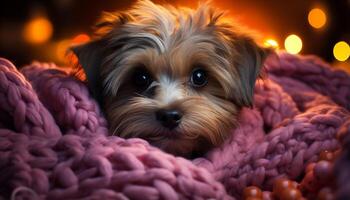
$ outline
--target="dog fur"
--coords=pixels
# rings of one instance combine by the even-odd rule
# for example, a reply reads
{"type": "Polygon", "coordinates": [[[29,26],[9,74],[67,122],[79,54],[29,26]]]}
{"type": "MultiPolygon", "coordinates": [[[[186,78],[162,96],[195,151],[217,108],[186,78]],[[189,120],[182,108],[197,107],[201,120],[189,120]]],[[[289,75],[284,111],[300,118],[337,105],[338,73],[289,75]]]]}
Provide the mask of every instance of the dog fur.
{"type": "Polygon", "coordinates": [[[208,3],[200,4],[197,9],[181,8],[168,5],[157,5],[147,0],[140,0],[130,10],[112,13],[104,13],[103,17],[96,25],[95,38],[89,43],[72,48],[85,72],[89,86],[95,97],[99,100],[109,123],[111,133],[127,138],[136,137],[142,138],[166,151],[176,155],[187,156],[204,153],[213,147],[222,144],[227,137],[231,129],[235,127],[240,109],[245,106],[252,106],[254,86],[262,68],[262,64],[269,51],[257,45],[253,38],[239,25],[231,23],[224,18],[224,12],[212,8],[208,3]],[[181,112],[182,118],[177,127],[171,130],[161,125],[154,115],[160,109],[173,109],[181,112]],[[151,83],[143,88],[136,87],[133,75],[137,70],[142,70],[151,77],[151,83]],[[190,80],[194,69],[203,69],[207,78],[207,84],[196,88],[190,80]]]}

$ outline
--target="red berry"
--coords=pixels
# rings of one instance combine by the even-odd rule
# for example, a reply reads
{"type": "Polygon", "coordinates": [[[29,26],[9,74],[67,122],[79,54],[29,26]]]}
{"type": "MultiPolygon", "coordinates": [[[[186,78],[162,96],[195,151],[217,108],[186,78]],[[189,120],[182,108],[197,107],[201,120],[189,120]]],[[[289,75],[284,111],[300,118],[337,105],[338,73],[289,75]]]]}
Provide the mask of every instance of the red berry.
{"type": "Polygon", "coordinates": [[[264,191],[263,194],[263,198],[261,199],[266,200],[274,200],[273,194],[272,193],[268,191],[264,191]]]}
{"type": "Polygon", "coordinates": [[[281,194],[279,199],[288,200],[299,200],[302,196],[301,192],[298,189],[290,188],[288,189],[283,190],[281,194]]]}
{"type": "Polygon", "coordinates": [[[333,165],[332,163],[328,161],[323,160],[318,162],[317,163],[314,168],[314,175],[316,179],[323,183],[330,181],[331,178],[333,173],[333,165]]]}
{"type": "Polygon", "coordinates": [[[325,150],[321,152],[319,158],[319,160],[332,161],[334,160],[334,154],[332,152],[325,150]]]}
{"type": "Polygon", "coordinates": [[[300,184],[295,181],[290,182],[292,183],[292,187],[296,189],[298,189],[299,185],[300,184]]]}
{"type": "Polygon", "coordinates": [[[261,189],[255,186],[248,186],[250,187],[246,187],[243,192],[243,196],[245,200],[246,199],[249,197],[252,197],[261,199],[262,197],[262,191],[260,190],[261,189]]]}
{"type": "Polygon", "coordinates": [[[273,185],[273,193],[278,196],[280,195],[283,190],[288,189],[294,188],[294,186],[292,182],[292,181],[289,180],[284,178],[280,178],[276,180],[275,181],[273,185]]]}

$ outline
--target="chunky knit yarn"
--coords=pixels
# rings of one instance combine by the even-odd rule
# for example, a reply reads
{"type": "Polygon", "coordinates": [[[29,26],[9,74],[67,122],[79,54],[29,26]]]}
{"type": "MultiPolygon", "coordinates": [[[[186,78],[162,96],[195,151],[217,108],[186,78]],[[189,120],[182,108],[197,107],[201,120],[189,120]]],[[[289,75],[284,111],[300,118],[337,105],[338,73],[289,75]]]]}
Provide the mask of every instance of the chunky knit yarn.
{"type": "MultiPolygon", "coordinates": [[[[170,155],[150,145],[142,139],[126,139],[108,135],[107,122],[101,113],[97,104],[91,97],[85,84],[70,76],[68,72],[52,64],[34,63],[23,68],[20,73],[8,60],[0,59],[0,198],[22,199],[26,197],[30,199],[188,199],[239,199],[243,188],[250,185],[255,185],[269,190],[275,177],[285,176],[296,180],[301,174],[306,164],[317,159],[318,153],[323,150],[333,150],[341,146],[335,137],[339,129],[343,131],[350,117],[350,76],[344,72],[333,69],[327,64],[314,57],[301,57],[282,53],[266,61],[267,79],[258,81],[255,91],[255,109],[244,108],[241,113],[239,127],[232,131],[231,137],[221,146],[212,150],[205,156],[191,161],[170,155]]],[[[340,177],[345,169],[343,163],[349,165],[347,159],[339,160],[340,177]]]]}

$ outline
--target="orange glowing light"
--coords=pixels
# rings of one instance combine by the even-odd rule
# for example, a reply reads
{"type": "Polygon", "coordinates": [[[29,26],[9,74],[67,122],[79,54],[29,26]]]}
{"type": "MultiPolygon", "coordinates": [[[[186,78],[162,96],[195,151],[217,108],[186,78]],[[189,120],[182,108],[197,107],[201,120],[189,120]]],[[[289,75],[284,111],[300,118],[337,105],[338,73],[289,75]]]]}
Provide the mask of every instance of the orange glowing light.
{"type": "Polygon", "coordinates": [[[264,43],[264,46],[267,47],[275,49],[277,49],[279,46],[277,41],[273,39],[266,39],[264,43]]]}
{"type": "Polygon", "coordinates": [[[350,54],[350,48],[349,43],[348,45],[345,41],[341,41],[337,43],[336,44],[333,49],[333,54],[335,58],[339,61],[345,61],[349,58],[350,54]]]}
{"type": "Polygon", "coordinates": [[[67,51],[71,44],[71,41],[69,40],[63,40],[59,42],[56,47],[56,55],[58,59],[58,60],[63,61],[65,60],[67,51]]]}
{"type": "Polygon", "coordinates": [[[25,26],[23,32],[23,36],[26,41],[33,44],[39,44],[47,42],[51,37],[53,32],[53,27],[51,23],[47,18],[42,17],[38,17],[29,21],[25,26]]]}
{"type": "Polygon", "coordinates": [[[302,49],[302,41],[300,37],[294,34],[290,35],[285,39],[284,45],[287,52],[293,54],[298,54],[302,49]]]}
{"type": "Polygon", "coordinates": [[[80,34],[71,39],[66,39],[61,41],[57,43],[56,48],[56,56],[58,60],[62,61],[66,60],[67,54],[68,49],[72,46],[84,43],[90,41],[90,37],[86,34],[80,34]]]}
{"type": "Polygon", "coordinates": [[[315,28],[318,29],[322,28],[326,23],[327,19],[326,15],[324,11],[318,8],[315,8],[311,10],[308,15],[308,20],[310,25],[315,28]]]}
{"type": "Polygon", "coordinates": [[[80,34],[74,37],[72,41],[72,45],[73,43],[74,45],[84,43],[90,41],[90,37],[86,34],[82,33],[83,34],[80,34]]]}

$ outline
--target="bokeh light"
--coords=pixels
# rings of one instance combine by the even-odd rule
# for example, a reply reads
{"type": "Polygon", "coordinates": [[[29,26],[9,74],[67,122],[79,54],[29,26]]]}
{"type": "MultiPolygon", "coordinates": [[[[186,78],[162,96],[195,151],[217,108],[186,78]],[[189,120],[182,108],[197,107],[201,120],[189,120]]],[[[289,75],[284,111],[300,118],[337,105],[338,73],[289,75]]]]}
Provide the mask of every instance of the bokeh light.
{"type": "MultiPolygon", "coordinates": [[[[80,1],[66,0],[47,1],[28,0],[21,3],[14,1],[7,1],[6,8],[7,12],[0,12],[0,56],[16,61],[17,65],[24,66],[33,60],[52,61],[63,65],[66,59],[65,53],[69,39],[71,45],[77,45],[90,41],[94,30],[90,28],[98,19],[104,9],[110,11],[129,9],[136,1],[117,1],[109,0],[105,1],[93,0],[87,4],[82,9],[80,1]],[[62,40],[66,40],[64,46],[62,40]]],[[[346,17],[349,12],[348,0],[342,1],[327,1],[323,0],[309,1],[296,1],[290,0],[281,2],[277,0],[265,1],[253,0],[249,1],[239,0],[235,1],[223,0],[214,0],[210,3],[219,10],[226,10],[226,17],[223,17],[223,21],[231,25],[238,23],[238,30],[246,30],[256,36],[257,41],[262,45],[271,49],[291,51],[289,44],[285,49],[285,41],[288,34],[296,33],[302,40],[299,44],[291,46],[301,46],[301,50],[292,52],[301,54],[312,54],[320,57],[328,62],[341,63],[350,65],[350,56],[345,63],[337,60],[333,52],[334,46],[338,41],[346,41],[350,45],[349,35],[350,35],[346,17]]],[[[174,0],[170,1],[154,1],[157,3],[164,4],[168,3],[179,6],[197,7],[197,1],[174,0]]]]}
{"type": "Polygon", "coordinates": [[[29,43],[34,44],[41,44],[46,42],[51,38],[53,31],[53,27],[51,23],[47,18],[43,17],[38,17],[33,19],[32,19],[28,22],[25,25],[23,32],[23,36],[25,40],[29,43]]]}
{"type": "Polygon", "coordinates": [[[308,20],[310,25],[315,28],[318,29],[322,28],[326,23],[327,19],[325,12],[321,9],[319,8],[315,8],[311,10],[308,15],[308,20]]]}
{"type": "Polygon", "coordinates": [[[349,43],[348,45],[345,41],[341,41],[337,43],[336,44],[333,49],[333,54],[335,58],[339,61],[345,61],[349,58],[350,54],[350,50],[349,43]]]}
{"type": "Polygon", "coordinates": [[[302,41],[300,37],[294,34],[290,35],[285,39],[284,45],[287,52],[293,54],[297,54],[301,51],[303,44],[302,46],[302,41]]]}
{"type": "Polygon", "coordinates": [[[83,43],[90,41],[90,38],[87,34],[83,33],[81,34],[80,34],[74,37],[72,41],[72,45],[75,45],[83,43]]]}
{"type": "Polygon", "coordinates": [[[66,39],[62,40],[56,44],[56,57],[59,61],[64,62],[66,59],[68,49],[72,46],[77,45],[84,43],[85,43],[91,40],[89,36],[90,35],[84,34],[86,33],[82,33],[75,36],[71,39],[66,39]]]}
{"type": "Polygon", "coordinates": [[[264,42],[264,46],[267,47],[275,49],[278,49],[279,46],[277,41],[273,39],[266,39],[264,42]]]}
{"type": "Polygon", "coordinates": [[[71,41],[69,40],[63,40],[59,42],[58,41],[56,48],[56,56],[58,60],[63,61],[65,60],[67,51],[71,44],[71,41]]]}

